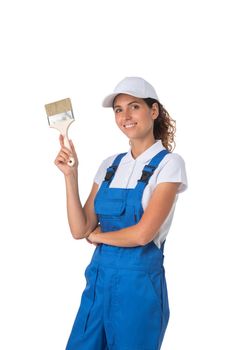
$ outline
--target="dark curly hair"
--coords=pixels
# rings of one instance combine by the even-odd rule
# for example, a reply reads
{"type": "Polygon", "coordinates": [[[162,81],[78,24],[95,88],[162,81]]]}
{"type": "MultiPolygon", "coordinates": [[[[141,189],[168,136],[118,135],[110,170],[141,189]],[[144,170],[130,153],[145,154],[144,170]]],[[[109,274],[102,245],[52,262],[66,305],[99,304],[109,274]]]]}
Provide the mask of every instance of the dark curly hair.
{"type": "Polygon", "coordinates": [[[175,142],[174,137],[175,139],[176,125],[176,121],[172,119],[166,110],[160,102],[155,99],[149,98],[143,98],[144,101],[150,109],[154,103],[157,103],[159,108],[159,114],[157,118],[155,119],[154,123],[153,132],[155,140],[161,140],[162,143],[165,148],[170,152],[174,150],[175,146],[175,142]]]}

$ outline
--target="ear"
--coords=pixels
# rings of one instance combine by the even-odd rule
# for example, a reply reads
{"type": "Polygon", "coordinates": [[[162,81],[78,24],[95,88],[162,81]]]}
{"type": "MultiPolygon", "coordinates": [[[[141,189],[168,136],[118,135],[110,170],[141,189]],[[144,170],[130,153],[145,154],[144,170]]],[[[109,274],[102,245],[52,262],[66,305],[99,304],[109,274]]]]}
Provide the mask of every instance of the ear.
{"type": "Polygon", "coordinates": [[[159,113],[159,107],[157,102],[153,103],[151,110],[152,110],[152,117],[154,120],[158,117],[159,113]]]}

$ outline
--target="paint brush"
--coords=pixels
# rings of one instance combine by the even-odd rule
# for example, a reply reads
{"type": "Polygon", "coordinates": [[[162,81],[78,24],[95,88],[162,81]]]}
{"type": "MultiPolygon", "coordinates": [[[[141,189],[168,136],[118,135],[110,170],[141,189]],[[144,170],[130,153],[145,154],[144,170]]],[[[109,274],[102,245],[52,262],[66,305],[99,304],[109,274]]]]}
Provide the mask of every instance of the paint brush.
{"type": "MultiPolygon", "coordinates": [[[[49,126],[53,128],[58,129],[63,136],[64,138],[64,146],[71,150],[71,148],[68,139],[68,129],[70,125],[74,120],[74,118],[71,101],[69,97],[65,99],[61,100],[51,103],[45,105],[45,109],[47,114],[49,126]]],[[[72,167],[75,163],[74,157],[70,157],[68,162],[67,164],[72,167]]]]}

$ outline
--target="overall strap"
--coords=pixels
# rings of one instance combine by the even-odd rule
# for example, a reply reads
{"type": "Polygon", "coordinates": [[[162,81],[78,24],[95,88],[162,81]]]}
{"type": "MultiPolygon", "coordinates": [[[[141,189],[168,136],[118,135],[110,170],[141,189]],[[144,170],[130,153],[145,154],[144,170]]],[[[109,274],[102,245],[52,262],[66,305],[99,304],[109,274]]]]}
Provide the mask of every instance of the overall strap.
{"type": "Polygon", "coordinates": [[[138,181],[136,188],[141,192],[142,192],[148,183],[148,182],[150,178],[153,174],[155,170],[164,157],[170,152],[166,149],[159,152],[159,153],[152,158],[149,164],[145,165],[143,169],[141,178],[138,181]]]}
{"type": "Polygon", "coordinates": [[[118,166],[121,160],[127,153],[126,152],[118,155],[117,156],[114,160],[111,166],[107,168],[106,174],[104,179],[103,183],[105,186],[106,187],[110,185],[111,181],[112,181],[118,166]]]}

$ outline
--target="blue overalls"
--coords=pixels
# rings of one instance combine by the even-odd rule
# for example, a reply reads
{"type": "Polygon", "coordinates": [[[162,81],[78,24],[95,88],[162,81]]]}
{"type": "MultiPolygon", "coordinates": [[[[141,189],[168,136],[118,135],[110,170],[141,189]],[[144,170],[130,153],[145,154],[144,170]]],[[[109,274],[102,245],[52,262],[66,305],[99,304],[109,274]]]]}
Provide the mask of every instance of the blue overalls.
{"type": "MultiPolygon", "coordinates": [[[[119,247],[103,244],[97,245],[90,263],[85,270],[86,286],[83,292],[80,305],[68,342],[66,350],[156,350],[160,349],[169,318],[169,307],[163,260],[163,253],[164,241],[160,250],[153,241],[144,246],[130,247],[119,247]]],[[[134,189],[109,188],[118,166],[125,153],[118,155],[111,166],[107,170],[105,178],[95,198],[94,205],[102,232],[114,231],[134,225],[139,221],[143,213],[142,202],[143,191],[155,169],[168,151],[164,150],[153,157],[149,164],[144,167],[141,178],[134,189]]]]}

